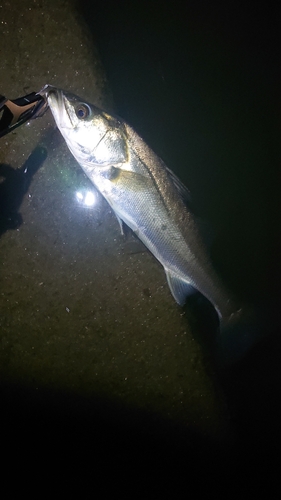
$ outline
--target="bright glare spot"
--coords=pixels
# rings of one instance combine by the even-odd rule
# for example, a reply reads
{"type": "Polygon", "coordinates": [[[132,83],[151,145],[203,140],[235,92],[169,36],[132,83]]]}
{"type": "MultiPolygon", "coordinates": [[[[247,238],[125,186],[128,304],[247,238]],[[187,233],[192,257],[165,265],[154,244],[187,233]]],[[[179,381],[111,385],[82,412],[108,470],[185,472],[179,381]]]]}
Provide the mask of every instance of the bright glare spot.
{"type": "Polygon", "coordinates": [[[86,206],[93,206],[95,202],[95,197],[93,193],[94,192],[88,191],[86,194],[84,203],[85,203],[86,206]]]}
{"type": "Polygon", "coordinates": [[[79,191],[77,192],[76,193],[76,198],[79,203],[80,204],[85,207],[91,207],[96,203],[96,199],[95,194],[91,191],[87,191],[83,192],[79,191]]]}

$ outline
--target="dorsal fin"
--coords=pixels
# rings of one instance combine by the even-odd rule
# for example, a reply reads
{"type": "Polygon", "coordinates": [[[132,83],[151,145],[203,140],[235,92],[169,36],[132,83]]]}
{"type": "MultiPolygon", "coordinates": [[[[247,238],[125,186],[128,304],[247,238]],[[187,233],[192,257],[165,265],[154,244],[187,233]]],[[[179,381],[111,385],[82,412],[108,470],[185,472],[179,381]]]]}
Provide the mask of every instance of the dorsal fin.
{"type": "Polygon", "coordinates": [[[176,175],[175,173],[166,166],[165,165],[168,174],[179,194],[183,202],[188,205],[189,208],[192,202],[191,198],[191,194],[189,190],[176,175]]]}

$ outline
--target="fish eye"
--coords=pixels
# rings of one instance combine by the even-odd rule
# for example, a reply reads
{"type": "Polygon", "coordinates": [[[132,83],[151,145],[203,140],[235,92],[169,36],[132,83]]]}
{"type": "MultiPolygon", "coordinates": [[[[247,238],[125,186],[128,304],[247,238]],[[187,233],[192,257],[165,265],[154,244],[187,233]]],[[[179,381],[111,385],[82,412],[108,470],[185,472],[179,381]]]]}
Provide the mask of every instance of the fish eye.
{"type": "Polygon", "coordinates": [[[89,115],[90,115],[91,111],[90,107],[86,104],[84,103],[82,103],[78,105],[75,110],[77,117],[82,120],[86,119],[89,115]]]}

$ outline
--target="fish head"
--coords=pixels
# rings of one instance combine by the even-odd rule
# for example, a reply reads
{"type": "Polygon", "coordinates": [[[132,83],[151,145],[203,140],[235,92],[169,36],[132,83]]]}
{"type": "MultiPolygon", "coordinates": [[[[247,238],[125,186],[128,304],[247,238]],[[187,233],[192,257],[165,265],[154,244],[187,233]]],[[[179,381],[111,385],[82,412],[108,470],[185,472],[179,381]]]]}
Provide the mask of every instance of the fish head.
{"type": "Polygon", "coordinates": [[[126,162],[128,156],[126,136],[124,125],[121,121],[75,95],[58,88],[47,84],[39,93],[41,95],[45,97],[55,120],[57,126],[65,140],[71,152],[84,169],[107,166],[112,164],[117,165],[126,162]]]}

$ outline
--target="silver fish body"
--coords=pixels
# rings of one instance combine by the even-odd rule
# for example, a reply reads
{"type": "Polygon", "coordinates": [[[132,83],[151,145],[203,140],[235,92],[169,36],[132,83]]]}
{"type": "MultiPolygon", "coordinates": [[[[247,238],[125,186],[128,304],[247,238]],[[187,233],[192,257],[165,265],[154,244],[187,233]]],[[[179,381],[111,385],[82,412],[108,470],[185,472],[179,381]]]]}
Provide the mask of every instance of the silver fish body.
{"type": "Polygon", "coordinates": [[[223,325],[237,312],[232,301],[224,290],[212,266],[199,234],[193,217],[183,200],[181,195],[185,188],[172,172],[166,167],[164,163],[129,125],[120,119],[113,116],[69,93],[48,85],[41,92],[46,98],[57,125],[70,150],[86,174],[112,207],[120,223],[125,222],[134,232],[164,267],[171,292],[178,304],[183,305],[189,292],[195,288],[209,300],[215,308],[223,325]]]}

